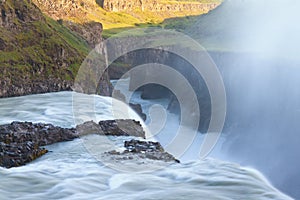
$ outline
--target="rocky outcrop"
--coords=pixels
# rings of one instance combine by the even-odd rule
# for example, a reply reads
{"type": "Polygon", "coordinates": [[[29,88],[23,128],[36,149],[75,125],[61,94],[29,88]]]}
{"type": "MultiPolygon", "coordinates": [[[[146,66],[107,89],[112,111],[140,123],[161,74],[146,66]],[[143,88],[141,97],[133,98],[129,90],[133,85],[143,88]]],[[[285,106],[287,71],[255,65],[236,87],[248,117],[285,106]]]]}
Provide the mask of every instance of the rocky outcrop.
{"type": "Polygon", "coordinates": [[[114,150],[106,153],[109,154],[117,156],[119,160],[130,160],[134,158],[132,157],[137,157],[142,159],[146,159],[157,160],[168,162],[175,162],[180,163],[180,161],[170,154],[166,152],[165,151],[159,142],[146,141],[142,141],[136,140],[132,139],[134,140],[126,141],[124,143],[125,150],[123,152],[119,152],[114,150]]]}
{"type": "Polygon", "coordinates": [[[132,136],[145,138],[145,133],[139,121],[131,120],[108,120],[104,121],[100,121],[99,124],[101,128],[104,132],[106,135],[119,136],[132,136]]]}
{"type": "MultiPolygon", "coordinates": [[[[115,63],[113,63],[108,67],[108,71],[110,79],[113,80],[119,79],[127,72],[131,69],[131,65],[126,63],[126,61],[120,60],[119,63],[113,62],[115,63]]],[[[126,76],[122,77],[125,78],[125,77],[126,76]]]]}
{"type": "Polygon", "coordinates": [[[18,1],[6,0],[4,1],[0,1],[0,7],[1,12],[0,27],[4,27],[9,30],[14,31],[22,31],[12,22],[18,22],[14,20],[17,20],[23,22],[45,21],[44,17],[42,14],[36,6],[30,3],[30,1],[25,0],[24,2],[22,1],[18,1]]]}
{"type": "MultiPolygon", "coordinates": [[[[207,3],[203,3],[195,1],[173,1],[151,0],[131,0],[127,1],[121,0],[84,0],[86,1],[78,0],[33,0],[34,3],[44,11],[48,15],[57,20],[61,19],[74,21],[74,19],[82,23],[93,20],[98,20],[89,13],[92,13],[96,16],[103,18],[102,12],[98,10],[101,6],[104,9],[109,12],[126,12],[134,18],[140,18],[135,15],[141,12],[141,11],[145,12],[158,13],[163,13],[168,16],[165,18],[180,16],[193,15],[197,15],[202,13],[206,13],[211,10],[217,7],[222,1],[207,1],[207,3]]],[[[112,19],[113,20],[105,19],[110,23],[116,22],[116,20],[112,19]]],[[[153,16],[157,18],[159,16],[153,16]]]]}
{"type": "Polygon", "coordinates": [[[192,2],[173,1],[169,1],[149,0],[132,0],[128,1],[120,0],[103,0],[103,8],[109,11],[119,12],[141,10],[141,11],[160,12],[178,12],[187,11],[187,10],[192,13],[195,12],[200,12],[205,13],[217,7],[220,3],[201,3],[196,1],[192,2]]]}
{"type": "Polygon", "coordinates": [[[33,142],[27,141],[28,142],[20,143],[14,143],[8,144],[1,142],[0,143],[0,166],[3,167],[9,168],[14,167],[21,166],[32,161],[48,152],[45,148],[41,148],[33,142]]]}
{"type": "Polygon", "coordinates": [[[80,136],[96,133],[96,134],[114,136],[133,136],[138,137],[145,138],[145,133],[139,121],[131,120],[119,119],[117,120],[112,120],[100,121],[98,124],[92,121],[89,121],[82,124],[76,126],[77,134],[80,136]]]}
{"type": "Polygon", "coordinates": [[[13,122],[10,124],[4,125],[0,125],[0,166],[8,168],[20,166],[32,161],[48,152],[45,148],[39,147],[42,146],[52,144],[57,142],[68,141],[78,137],[76,133],[75,129],[69,129],[57,127],[50,124],[44,124],[42,123],[34,124],[30,122],[13,122]]]}
{"type": "MultiPolygon", "coordinates": [[[[146,121],[147,117],[147,115],[143,112],[141,104],[135,103],[137,104],[133,103],[129,103],[129,106],[144,120],[142,121],[146,121]]],[[[116,90],[116,88],[113,92],[113,98],[117,98],[116,99],[124,102],[125,104],[126,102],[126,98],[124,94],[119,90],[116,90]]]]}
{"type": "MultiPolygon", "coordinates": [[[[13,122],[10,124],[0,125],[0,166],[8,168],[21,166],[32,161],[48,152],[43,146],[65,141],[70,141],[76,138],[90,134],[97,134],[111,136],[132,136],[145,138],[145,133],[140,123],[134,120],[127,119],[125,120],[114,120],[100,121],[98,124],[92,121],[86,122],[73,128],[63,128],[51,125],[51,124],[24,122],[13,122]]],[[[157,142],[150,142],[135,140],[125,142],[124,147],[127,149],[121,153],[114,151],[109,152],[109,154],[113,154],[117,156],[121,156],[126,154],[126,156],[131,155],[141,158],[146,158],[154,160],[160,160],[168,162],[171,161],[180,162],[168,153],[164,151],[163,147],[157,142]]]]}
{"type": "Polygon", "coordinates": [[[132,120],[110,120],[106,121],[101,121],[97,124],[93,122],[87,122],[76,127],[76,129],[72,128],[62,128],[49,124],[39,123],[35,124],[30,122],[13,122],[10,124],[0,125],[0,166],[8,168],[20,166],[24,165],[47,153],[47,149],[40,147],[43,146],[53,144],[58,142],[69,141],[84,135],[93,133],[106,135],[121,136],[130,136],[145,137],[145,134],[139,122],[132,120]]]}
{"type": "MultiPolygon", "coordinates": [[[[24,77],[20,77],[19,82],[16,80],[12,79],[9,77],[3,77],[0,81],[0,98],[3,97],[9,97],[25,95],[34,94],[53,92],[64,91],[71,91],[72,89],[72,85],[73,85],[72,81],[64,80],[63,80],[59,78],[51,78],[43,80],[33,81],[35,80],[30,80],[30,82],[24,82],[27,80],[21,79],[24,77]]],[[[2,71],[4,69],[0,69],[0,73],[2,73],[2,71]]],[[[30,73],[29,71],[25,73],[30,73]]]]}
{"type": "Polygon", "coordinates": [[[142,108],[140,104],[137,104],[129,103],[129,106],[144,120],[142,121],[146,121],[147,117],[145,113],[144,114],[142,108]]]}
{"type": "Polygon", "coordinates": [[[63,141],[69,141],[73,139],[78,137],[76,130],[72,128],[70,129],[58,127],[51,124],[38,123],[36,124],[29,122],[13,122],[10,124],[4,125],[0,125],[0,141],[4,142],[8,144],[15,143],[22,143],[28,141],[30,141],[40,146],[44,146],[63,141]]]}
{"type": "MultiPolygon", "coordinates": [[[[85,39],[91,48],[95,48],[96,46],[97,45],[103,42],[102,34],[103,28],[102,24],[98,22],[91,22],[83,24],[78,24],[71,21],[63,21],[62,23],[70,29],[81,36],[81,37],[85,39]]],[[[103,53],[104,49],[100,49],[100,53],[103,53]]]]}
{"type": "Polygon", "coordinates": [[[72,18],[77,18],[80,22],[80,18],[84,18],[89,13],[85,10],[88,8],[94,8],[95,5],[96,7],[96,0],[45,0],[32,0],[32,2],[36,4],[39,7],[48,15],[57,20],[60,19],[64,19],[65,17],[72,18]]]}

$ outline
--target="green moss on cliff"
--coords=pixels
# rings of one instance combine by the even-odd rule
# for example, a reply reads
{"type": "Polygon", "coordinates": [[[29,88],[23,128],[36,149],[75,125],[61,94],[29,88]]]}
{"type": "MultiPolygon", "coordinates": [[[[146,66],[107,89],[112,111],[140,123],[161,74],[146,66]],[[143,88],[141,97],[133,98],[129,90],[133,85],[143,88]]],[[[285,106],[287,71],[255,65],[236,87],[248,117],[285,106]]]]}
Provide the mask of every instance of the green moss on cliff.
{"type": "MultiPolygon", "coordinates": [[[[22,83],[26,86],[27,83],[30,87],[38,82],[42,82],[47,83],[47,80],[53,79],[72,82],[76,75],[76,73],[85,57],[88,53],[90,49],[85,40],[80,37],[56,21],[42,14],[37,7],[28,0],[22,1],[15,1],[10,0],[0,3],[0,9],[6,13],[5,20],[0,27],[0,36],[2,43],[0,46],[0,77],[2,81],[0,85],[2,89],[6,87],[6,90],[11,90],[11,87],[21,87],[22,83]],[[18,11],[23,13],[16,14],[18,11]]],[[[7,94],[0,94],[0,96],[7,96],[7,94]]],[[[23,95],[21,91],[19,95],[23,95]]]]}

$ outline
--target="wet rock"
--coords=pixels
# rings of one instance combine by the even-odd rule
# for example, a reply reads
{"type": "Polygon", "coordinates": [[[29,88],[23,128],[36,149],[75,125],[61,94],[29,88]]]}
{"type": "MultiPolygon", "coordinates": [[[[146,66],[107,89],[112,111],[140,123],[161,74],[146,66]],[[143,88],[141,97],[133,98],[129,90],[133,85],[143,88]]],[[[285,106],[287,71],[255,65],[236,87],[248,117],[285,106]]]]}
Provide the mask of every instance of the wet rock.
{"type": "Polygon", "coordinates": [[[105,135],[118,136],[132,136],[145,138],[145,133],[139,121],[131,120],[117,119],[119,120],[112,120],[100,121],[99,124],[101,128],[105,135]]]}
{"type": "Polygon", "coordinates": [[[131,141],[126,141],[124,142],[124,146],[127,150],[129,152],[141,153],[150,152],[164,152],[164,150],[160,143],[159,142],[145,141],[133,140],[129,140],[131,141]]]}
{"type": "MultiPolygon", "coordinates": [[[[140,104],[129,103],[129,106],[144,120],[142,121],[146,121],[147,116],[146,116],[145,112],[144,114],[142,108],[140,104]]],[[[115,98],[126,103],[126,98],[124,94],[119,90],[116,90],[116,88],[113,92],[113,98],[115,98]]]]}
{"type": "Polygon", "coordinates": [[[72,140],[78,137],[75,129],[70,129],[58,127],[51,124],[37,123],[35,124],[31,122],[13,122],[10,124],[0,125],[0,141],[7,144],[14,143],[21,143],[29,141],[33,142],[40,146],[48,145],[59,142],[72,140]]]}
{"type": "Polygon", "coordinates": [[[140,104],[137,104],[129,103],[129,106],[142,118],[145,122],[147,118],[147,117],[145,113],[144,114],[142,108],[140,104]]]}
{"type": "Polygon", "coordinates": [[[43,146],[65,141],[70,141],[81,136],[89,134],[99,134],[117,136],[133,136],[145,138],[145,133],[139,121],[129,119],[125,120],[114,120],[100,121],[98,124],[92,121],[86,122],[74,128],[63,128],[55,126],[51,124],[24,122],[13,122],[10,124],[0,125],[0,166],[8,168],[21,166],[47,153],[47,149],[40,147],[43,146]]]}
{"type": "Polygon", "coordinates": [[[103,135],[104,133],[101,128],[99,124],[98,124],[93,121],[89,121],[87,122],[83,122],[85,123],[76,126],[76,128],[78,136],[82,136],[90,134],[99,134],[103,135]]]}
{"type": "Polygon", "coordinates": [[[24,165],[47,153],[47,149],[39,147],[42,146],[52,144],[57,142],[68,141],[78,137],[75,129],[69,129],[57,127],[50,124],[46,124],[40,123],[34,124],[30,122],[13,122],[10,124],[0,125],[0,166],[8,168],[20,166],[24,165]]]}
{"type": "Polygon", "coordinates": [[[158,160],[168,162],[174,162],[179,163],[181,162],[172,155],[165,151],[162,146],[159,142],[145,141],[141,141],[132,139],[132,140],[124,142],[124,146],[126,150],[122,152],[115,151],[115,150],[108,152],[107,153],[111,155],[117,156],[124,160],[130,160],[134,158],[132,157],[137,157],[141,159],[145,159],[158,160]]]}
{"type": "Polygon", "coordinates": [[[117,120],[110,120],[100,121],[98,124],[92,121],[89,121],[82,124],[76,126],[77,136],[81,136],[89,134],[97,134],[111,136],[132,136],[145,138],[145,133],[139,121],[137,121],[129,119],[119,119],[117,120]]]}
{"type": "Polygon", "coordinates": [[[12,143],[8,144],[1,142],[0,143],[0,166],[8,168],[20,166],[24,165],[24,164],[32,161],[48,152],[45,148],[41,148],[35,143],[28,141],[27,142],[21,143],[12,143]]]}

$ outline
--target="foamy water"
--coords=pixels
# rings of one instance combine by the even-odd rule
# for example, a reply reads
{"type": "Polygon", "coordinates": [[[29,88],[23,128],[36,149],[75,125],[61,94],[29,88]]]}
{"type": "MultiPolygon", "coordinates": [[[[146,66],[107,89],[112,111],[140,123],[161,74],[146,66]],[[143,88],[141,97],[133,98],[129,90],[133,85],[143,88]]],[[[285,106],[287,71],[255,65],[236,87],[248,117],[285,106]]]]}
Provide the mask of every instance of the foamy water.
{"type": "MultiPolygon", "coordinates": [[[[84,137],[73,141],[55,144],[47,147],[50,152],[44,156],[25,166],[8,169],[0,168],[0,200],[13,199],[103,199],[129,200],[152,199],[203,199],[208,200],[212,199],[227,200],[232,199],[243,200],[291,199],[270,185],[266,179],[256,170],[242,167],[236,164],[209,158],[202,160],[192,160],[179,164],[170,164],[154,171],[144,172],[144,169],[154,165],[161,166],[163,162],[150,160],[138,161],[133,160],[125,161],[120,161],[122,166],[128,164],[135,168],[135,171],[120,171],[108,167],[96,158],[86,149],[84,137]]],[[[46,122],[65,127],[73,127],[79,121],[89,118],[96,120],[113,119],[116,115],[112,109],[111,98],[92,95],[86,95],[68,92],[55,93],[0,99],[0,124],[16,121],[46,122]],[[72,107],[75,103],[72,101],[74,94],[82,106],[80,112],[74,114],[72,107]],[[93,111],[89,110],[90,104],[93,99],[93,111]]],[[[116,143],[121,144],[127,138],[111,138],[116,143]]],[[[87,137],[92,138],[95,142],[102,139],[92,135],[87,137]]],[[[137,115],[130,112],[130,117],[138,119],[137,115]]],[[[101,145],[96,147],[101,151],[101,145]]],[[[157,138],[159,140],[165,137],[157,138]]]]}

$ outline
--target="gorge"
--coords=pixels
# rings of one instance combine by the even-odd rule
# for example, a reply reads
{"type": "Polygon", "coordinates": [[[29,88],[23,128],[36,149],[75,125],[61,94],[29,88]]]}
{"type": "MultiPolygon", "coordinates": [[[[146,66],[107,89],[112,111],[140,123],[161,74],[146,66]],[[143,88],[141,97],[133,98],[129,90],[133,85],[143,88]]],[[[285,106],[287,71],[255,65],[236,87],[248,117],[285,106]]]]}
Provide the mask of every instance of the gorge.
{"type": "MultiPolygon", "coordinates": [[[[109,167],[116,166],[110,162],[117,158],[110,155],[99,160],[98,153],[105,149],[106,142],[101,136],[93,135],[45,147],[51,152],[23,167],[7,169],[0,168],[0,173],[3,178],[0,189],[1,199],[37,199],[47,197],[55,199],[89,198],[104,199],[140,199],[141,195],[147,199],[283,199],[300,198],[298,148],[300,108],[299,76],[299,59],[297,55],[300,31],[296,25],[299,18],[297,12],[298,2],[291,0],[287,3],[265,0],[259,3],[234,0],[227,0],[209,13],[189,19],[194,23],[184,30],[185,34],[199,42],[207,51],[220,72],[226,89],[227,113],[223,131],[216,147],[209,157],[203,160],[198,160],[199,147],[207,131],[211,114],[211,103],[210,94],[201,75],[195,73],[194,66],[182,57],[160,49],[144,49],[136,51],[130,51],[113,62],[93,89],[86,93],[110,96],[113,89],[109,79],[117,79],[111,83],[126,81],[136,82],[134,75],[129,79],[118,80],[122,75],[138,66],[149,63],[158,63],[172,67],[186,78],[195,92],[203,118],[199,122],[199,132],[187,152],[188,158],[180,164],[174,163],[157,171],[138,173],[138,171],[161,165],[160,161],[146,161],[133,157],[125,161],[115,160],[120,166],[124,165],[123,171],[117,173],[109,167]],[[13,185],[18,185],[18,192],[12,192],[13,185]],[[129,173],[125,170],[138,169],[129,173]],[[278,189],[288,195],[282,194],[278,189]],[[261,173],[251,168],[258,169],[261,173]]],[[[74,83],[77,73],[87,54],[95,47],[97,52],[108,53],[101,36],[104,26],[114,28],[114,22],[106,21],[103,26],[99,22],[83,21],[91,18],[103,19],[98,12],[99,6],[96,1],[86,1],[83,5],[78,1],[70,7],[64,7],[62,12],[58,12],[57,1],[43,1],[35,0],[36,5],[25,1],[6,0],[0,2],[1,17],[0,24],[0,68],[1,72],[0,97],[23,96],[0,99],[0,124],[9,124],[13,121],[27,121],[49,123],[62,127],[71,128],[90,120],[99,121],[115,119],[114,107],[111,98],[94,95],[87,95],[71,92],[47,93],[57,91],[74,90],[74,83]],[[97,8],[96,16],[90,17],[91,8],[97,8]],[[45,92],[48,94],[21,96],[24,95],[45,92]],[[42,6],[52,2],[53,9],[44,9],[52,6],[42,6]],[[74,109],[74,102],[78,104],[78,110],[74,109]]],[[[156,138],[164,148],[176,135],[176,131],[180,123],[179,115],[181,111],[175,96],[167,89],[154,84],[142,87],[132,97],[131,102],[140,104],[147,116],[145,124],[137,115],[131,112],[130,117],[140,121],[144,127],[156,121],[160,124],[167,116],[165,127],[156,138]],[[152,103],[164,108],[164,113],[155,118],[151,118],[152,103]]],[[[123,149],[124,138],[108,137],[119,149],[123,149]]],[[[118,15],[122,16],[132,23],[136,22],[126,14],[105,12],[108,18],[113,18],[118,15]]],[[[164,46],[180,42],[163,38],[157,42],[164,46]]],[[[121,107],[117,106],[117,113],[128,119],[121,107]]],[[[146,27],[144,34],[148,35],[154,29],[146,27]]],[[[131,38],[143,38],[138,31],[131,38]]],[[[89,84],[91,72],[88,72],[85,80],[89,84]]],[[[191,56],[199,56],[198,51],[191,56]]],[[[157,28],[164,28],[161,23],[157,28]]],[[[127,41],[132,40],[125,35],[127,41]]],[[[171,20],[180,21],[180,18],[171,20]]]]}

